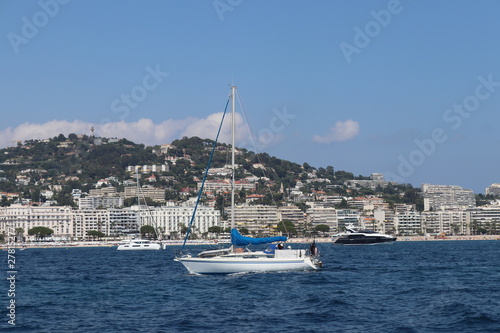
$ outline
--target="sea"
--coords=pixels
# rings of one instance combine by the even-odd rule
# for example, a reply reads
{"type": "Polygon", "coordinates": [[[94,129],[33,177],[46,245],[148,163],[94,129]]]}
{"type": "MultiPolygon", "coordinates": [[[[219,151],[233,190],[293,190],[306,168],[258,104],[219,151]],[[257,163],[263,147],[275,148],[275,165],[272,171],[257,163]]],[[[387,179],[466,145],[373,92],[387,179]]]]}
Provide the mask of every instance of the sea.
{"type": "MultiPolygon", "coordinates": [[[[198,276],[189,274],[181,264],[173,260],[179,247],[172,246],[160,251],[117,251],[115,247],[75,248],[41,248],[15,252],[15,266],[7,267],[8,259],[4,250],[4,278],[0,284],[2,316],[0,320],[0,332],[260,332],[500,332],[500,241],[448,241],[396,242],[391,245],[361,246],[334,246],[330,243],[318,243],[324,265],[323,270],[310,272],[288,272],[198,276]],[[13,322],[12,316],[12,299],[15,305],[13,322]],[[15,296],[8,292],[13,286],[15,296]]],[[[202,246],[189,246],[190,251],[196,252],[206,248],[202,246]]]]}

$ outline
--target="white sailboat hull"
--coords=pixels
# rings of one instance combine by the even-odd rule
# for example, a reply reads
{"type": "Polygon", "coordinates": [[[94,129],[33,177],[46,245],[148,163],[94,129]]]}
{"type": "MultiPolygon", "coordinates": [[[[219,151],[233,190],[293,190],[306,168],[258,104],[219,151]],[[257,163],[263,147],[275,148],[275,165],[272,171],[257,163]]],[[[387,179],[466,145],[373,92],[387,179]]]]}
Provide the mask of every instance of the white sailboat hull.
{"type": "Polygon", "coordinates": [[[236,273],[259,272],[296,271],[303,271],[316,270],[320,268],[318,264],[313,262],[310,256],[306,256],[304,250],[279,250],[274,257],[253,256],[251,252],[247,253],[248,254],[220,256],[208,258],[192,257],[182,257],[175,259],[182,263],[191,274],[229,274],[236,273]]]}

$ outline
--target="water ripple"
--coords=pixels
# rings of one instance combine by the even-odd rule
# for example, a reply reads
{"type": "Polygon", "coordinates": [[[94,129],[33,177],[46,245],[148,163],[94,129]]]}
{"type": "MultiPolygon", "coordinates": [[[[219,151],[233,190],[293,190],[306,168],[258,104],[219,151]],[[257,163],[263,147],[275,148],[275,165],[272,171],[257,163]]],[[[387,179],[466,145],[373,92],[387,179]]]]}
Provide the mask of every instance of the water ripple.
{"type": "MultiPolygon", "coordinates": [[[[190,276],[181,265],[173,261],[176,248],[170,248],[164,251],[124,252],[111,248],[30,249],[19,254],[18,262],[16,330],[28,332],[211,332],[264,332],[277,331],[300,332],[487,332],[500,331],[500,268],[497,261],[500,256],[500,241],[458,241],[454,242],[402,242],[380,247],[335,247],[330,244],[319,244],[326,268],[318,272],[285,272],[261,274],[240,274],[221,276],[190,276]]],[[[0,323],[0,332],[8,326],[5,321],[0,323]]]]}

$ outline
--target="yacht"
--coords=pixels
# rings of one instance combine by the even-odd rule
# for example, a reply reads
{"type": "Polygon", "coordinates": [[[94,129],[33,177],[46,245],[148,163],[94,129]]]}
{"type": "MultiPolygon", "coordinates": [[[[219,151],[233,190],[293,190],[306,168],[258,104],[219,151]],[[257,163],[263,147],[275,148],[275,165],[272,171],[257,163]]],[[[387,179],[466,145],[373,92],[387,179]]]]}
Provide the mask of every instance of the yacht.
{"type": "Polygon", "coordinates": [[[360,230],[349,224],[346,228],[346,232],[334,235],[334,245],[363,245],[386,244],[390,244],[396,241],[396,237],[390,235],[378,233],[374,231],[370,230],[360,230]]]}
{"type": "Polygon", "coordinates": [[[140,240],[131,240],[118,245],[117,251],[118,250],[158,250],[162,249],[162,245],[159,243],[148,240],[138,239],[140,240]]]}

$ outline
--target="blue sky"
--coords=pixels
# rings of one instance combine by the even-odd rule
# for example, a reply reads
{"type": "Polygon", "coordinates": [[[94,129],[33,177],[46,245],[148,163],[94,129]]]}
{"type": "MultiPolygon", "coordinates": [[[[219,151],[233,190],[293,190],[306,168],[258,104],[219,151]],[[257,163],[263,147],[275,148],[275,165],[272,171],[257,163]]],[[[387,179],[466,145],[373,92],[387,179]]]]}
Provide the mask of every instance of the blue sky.
{"type": "Polygon", "coordinates": [[[257,148],[251,146],[244,130],[240,130],[239,145],[299,163],[307,162],[315,167],[328,166],[362,175],[379,172],[394,180],[419,186],[423,183],[459,185],[480,192],[492,183],[500,182],[498,146],[500,142],[500,74],[499,63],[500,3],[496,1],[305,1],[222,0],[196,1],[84,1],[0,1],[0,74],[1,104],[0,147],[6,147],[16,140],[51,137],[61,133],[89,133],[93,125],[98,135],[123,137],[150,145],[170,142],[185,135],[214,138],[216,124],[224,107],[231,83],[236,84],[257,148]]]}

